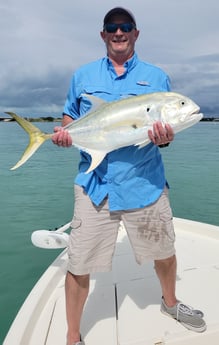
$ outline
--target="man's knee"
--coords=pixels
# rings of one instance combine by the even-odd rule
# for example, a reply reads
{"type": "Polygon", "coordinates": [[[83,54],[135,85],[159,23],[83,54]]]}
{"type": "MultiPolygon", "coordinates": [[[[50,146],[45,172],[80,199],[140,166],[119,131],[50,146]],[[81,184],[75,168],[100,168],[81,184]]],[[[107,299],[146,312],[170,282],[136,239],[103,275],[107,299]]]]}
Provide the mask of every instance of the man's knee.
{"type": "Polygon", "coordinates": [[[175,253],[174,255],[168,258],[164,259],[156,260],[154,261],[155,265],[155,269],[157,269],[161,267],[166,268],[170,268],[168,267],[175,266],[176,264],[176,258],[175,253]]]}
{"type": "Polygon", "coordinates": [[[72,273],[69,271],[67,271],[66,277],[66,281],[74,282],[78,285],[84,288],[89,284],[89,279],[90,275],[89,274],[81,275],[76,275],[72,273]]]}

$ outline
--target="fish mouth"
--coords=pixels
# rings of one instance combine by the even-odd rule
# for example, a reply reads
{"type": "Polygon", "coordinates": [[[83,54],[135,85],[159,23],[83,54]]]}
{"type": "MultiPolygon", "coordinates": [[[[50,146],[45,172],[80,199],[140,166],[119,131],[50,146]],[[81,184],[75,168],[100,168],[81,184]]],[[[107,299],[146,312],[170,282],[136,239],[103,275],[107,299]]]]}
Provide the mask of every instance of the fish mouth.
{"type": "Polygon", "coordinates": [[[195,112],[197,113],[192,113],[192,117],[196,118],[199,117],[201,121],[202,117],[203,119],[204,114],[199,112],[195,112]]]}
{"type": "Polygon", "coordinates": [[[190,118],[195,118],[200,117],[200,120],[203,116],[203,113],[200,113],[200,108],[198,105],[197,108],[194,109],[190,114],[190,118]]]}
{"type": "MultiPolygon", "coordinates": [[[[196,109],[190,113],[188,117],[188,115],[180,120],[183,122],[185,121],[185,124],[194,124],[200,121],[203,117],[204,116],[203,113],[199,113],[200,109],[196,109]]],[[[187,127],[186,125],[185,129],[187,127]]]]}
{"type": "Polygon", "coordinates": [[[192,111],[191,114],[192,115],[199,114],[200,110],[200,107],[196,106],[198,107],[192,111]]]}
{"type": "Polygon", "coordinates": [[[196,122],[197,122],[204,116],[202,115],[204,114],[200,113],[200,107],[198,106],[196,107],[192,107],[194,108],[189,111],[188,110],[183,114],[182,115],[180,119],[181,124],[183,122],[189,123],[196,122]]]}

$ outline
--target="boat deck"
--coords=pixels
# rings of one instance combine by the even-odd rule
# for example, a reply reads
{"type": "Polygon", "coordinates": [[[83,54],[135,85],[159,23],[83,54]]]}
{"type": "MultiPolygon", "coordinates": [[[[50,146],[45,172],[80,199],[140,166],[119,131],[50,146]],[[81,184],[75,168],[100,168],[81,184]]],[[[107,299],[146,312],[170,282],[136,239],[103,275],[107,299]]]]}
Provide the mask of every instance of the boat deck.
{"type": "MultiPolygon", "coordinates": [[[[153,263],[149,262],[142,266],[136,265],[125,231],[121,230],[118,237],[116,252],[114,258],[112,272],[92,275],[89,297],[84,312],[81,331],[86,345],[177,345],[204,345],[208,344],[219,345],[219,323],[218,302],[219,280],[219,227],[191,221],[175,218],[176,246],[178,262],[177,279],[177,297],[186,303],[200,309],[204,312],[207,325],[207,331],[199,334],[188,330],[174,320],[163,315],[160,311],[160,304],[161,292],[159,283],[153,267],[153,263]]],[[[3,345],[65,345],[66,330],[64,284],[67,259],[66,251],[63,251],[43,275],[34,288],[23,305],[6,338],[3,345]]]]}

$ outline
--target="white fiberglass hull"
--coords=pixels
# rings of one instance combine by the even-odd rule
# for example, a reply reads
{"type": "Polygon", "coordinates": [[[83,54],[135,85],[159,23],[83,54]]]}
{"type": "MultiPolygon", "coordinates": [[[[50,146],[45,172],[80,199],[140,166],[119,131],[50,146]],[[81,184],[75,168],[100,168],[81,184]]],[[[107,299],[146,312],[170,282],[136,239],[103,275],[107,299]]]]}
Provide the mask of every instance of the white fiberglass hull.
{"type": "MultiPolygon", "coordinates": [[[[114,259],[112,272],[92,275],[89,297],[85,307],[81,330],[86,345],[173,345],[204,345],[208,344],[219,345],[219,318],[218,307],[219,275],[219,227],[187,220],[175,218],[174,221],[176,233],[176,245],[178,261],[177,282],[177,297],[186,303],[200,309],[204,312],[207,325],[207,331],[199,334],[188,330],[174,320],[160,313],[160,303],[161,293],[159,284],[153,268],[153,263],[149,262],[142,266],[136,265],[124,228],[119,233],[117,247],[114,259]]],[[[64,285],[67,257],[65,249],[44,274],[33,289],[21,308],[10,329],[3,345],[65,345],[66,327],[64,285]]]]}

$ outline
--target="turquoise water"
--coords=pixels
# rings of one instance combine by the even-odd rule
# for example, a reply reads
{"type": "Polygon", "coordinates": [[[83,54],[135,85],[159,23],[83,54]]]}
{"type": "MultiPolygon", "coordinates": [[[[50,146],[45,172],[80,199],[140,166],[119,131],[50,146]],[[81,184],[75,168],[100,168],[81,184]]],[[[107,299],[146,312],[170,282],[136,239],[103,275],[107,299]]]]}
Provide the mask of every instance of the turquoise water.
{"type": "MultiPolygon", "coordinates": [[[[72,216],[73,204],[72,192],[73,178],[77,170],[78,152],[75,148],[66,149],[59,148],[48,142],[20,169],[13,171],[9,170],[18,160],[28,141],[27,137],[21,128],[15,123],[0,123],[0,240],[0,311],[1,315],[0,332],[0,343],[1,343],[12,321],[28,293],[46,268],[60,252],[60,250],[45,250],[33,247],[30,238],[33,231],[39,229],[51,229],[68,222],[72,216]]],[[[219,225],[219,123],[210,123],[202,122],[176,135],[175,141],[167,148],[162,149],[166,170],[166,175],[170,185],[170,197],[174,216],[191,219],[208,223],[219,225]]],[[[39,127],[48,132],[52,132],[55,123],[36,123],[39,127]]]]}

